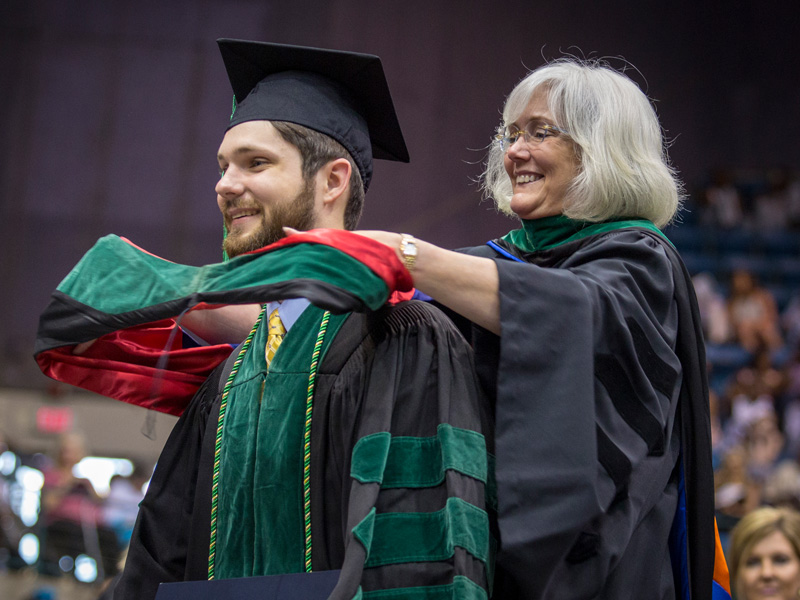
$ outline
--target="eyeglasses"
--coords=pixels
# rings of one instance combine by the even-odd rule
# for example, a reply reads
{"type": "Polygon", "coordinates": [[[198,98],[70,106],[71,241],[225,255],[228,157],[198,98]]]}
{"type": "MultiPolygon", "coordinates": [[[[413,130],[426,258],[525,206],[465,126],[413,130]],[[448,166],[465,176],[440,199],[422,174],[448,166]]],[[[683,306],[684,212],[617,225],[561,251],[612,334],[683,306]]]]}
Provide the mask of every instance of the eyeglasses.
{"type": "Polygon", "coordinates": [[[556,136],[560,134],[569,135],[567,131],[552,125],[541,125],[536,127],[532,131],[524,130],[519,130],[511,132],[507,130],[494,136],[495,143],[498,143],[504,153],[508,151],[512,145],[516,143],[519,138],[522,138],[525,144],[529,146],[540,144],[545,138],[552,136],[556,136]]]}

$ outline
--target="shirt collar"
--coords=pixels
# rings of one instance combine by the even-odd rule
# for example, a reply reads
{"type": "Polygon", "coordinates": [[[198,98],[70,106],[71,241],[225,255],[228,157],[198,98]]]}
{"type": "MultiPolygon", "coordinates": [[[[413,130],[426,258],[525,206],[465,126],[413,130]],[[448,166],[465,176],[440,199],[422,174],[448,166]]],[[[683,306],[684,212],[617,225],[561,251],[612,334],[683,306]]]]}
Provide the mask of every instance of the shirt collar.
{"type": "Polygon", "coordinates": [[[266,314],[269,315],[276,308],[278,308],[278,313],[285,329],[287,333],[310,303],[308,299],[304,298],[294,298],[281,301],[272,301],[267,304],[266,314]]]}

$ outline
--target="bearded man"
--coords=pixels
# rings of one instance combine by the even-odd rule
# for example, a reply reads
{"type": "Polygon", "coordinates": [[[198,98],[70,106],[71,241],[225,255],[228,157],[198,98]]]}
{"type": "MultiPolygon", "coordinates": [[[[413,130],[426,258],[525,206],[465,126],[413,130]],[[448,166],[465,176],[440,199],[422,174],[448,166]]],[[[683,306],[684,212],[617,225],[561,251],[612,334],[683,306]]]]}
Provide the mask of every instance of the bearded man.
{"type": "MultiPolygon", "coordinates": [[[[425,302],[386,302],[392,289],[408,287],[409,275],[396,255],[368,239],[343,231],[300,233],[284,240],[283,228],[352,230],[359,220],[374,158],[408,159],[379,59],[370,55],[220,39],[219,43],[238,104],[219,148],[220,178],[215,189],[227,232],[223,247],[231,261],[198,269],[162,261],[115,237],[102,239],[58,288],[42,317],[35,355],[46,374],[125,400],[181,415],[163,451],[139,514],[125,568],[113,591],[113,598],[153,598],[160,582],[233,578],[342,569],[331,598],[409,597],[488,598],[493,559],[487,502],[491,430],[474,371],[470,347],[446,317],[425,302]],[[188,310],[211,305],[255,303],[257,314],[244,342],[205,379],[191,361],[170,319],[188,310]],[[121,339],[128,335],[144,345],[169,345],[169,359],[133,359],[121,339]],[[73,353],[75,345],[99,338],[82,353],[73,353]],[[189,403],[174,399],[200,387],[189,403]],[[373,269],[363,266],[364,255],[375,256],[373,269]],[[131,299],[131,289],[144,290],[139,301],[131,299]],[[167,318],[158,334],[152,322],[167,318]]],[[[184,322],[202,336],[204,315],[225,314],[222,309],[191,311],[184,322]]],[[[208,360],[231,351],[227,345],[201,347],[208,360]]],[[[413,265],[413,243],[410,239],[405,266],[413,265]]]]}

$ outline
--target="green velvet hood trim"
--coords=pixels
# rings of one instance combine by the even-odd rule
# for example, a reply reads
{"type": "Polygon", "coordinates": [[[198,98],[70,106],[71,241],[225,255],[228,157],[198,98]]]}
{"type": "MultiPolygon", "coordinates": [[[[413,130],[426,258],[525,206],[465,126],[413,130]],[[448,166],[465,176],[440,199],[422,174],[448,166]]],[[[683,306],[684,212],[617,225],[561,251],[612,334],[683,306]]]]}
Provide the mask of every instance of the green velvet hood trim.
{"type": "Polygon", "coordinates": [[[364,547],[367,553],[366,568],[407,562],[447,560],[453,556],[456,546],[461,547],[486,565],[487,572],[491,571],[489,560],[492,551],[488,525],[488,516],[485,511],[459,498],[449,498],[444,509],[429,513],[385,513],[377,514],[374,508],[353,530],[354,535],[364,547]]]}
{"type": "Polygon", "coordinates": [[[359,592],[352,600],[399,600],[402,596],[402,600],[451,600],[455,598],[462,600],[487,600],[486,592],[478,585],[465,576],[458,575],[453,578],[453,583],[439,586],[422,586],[410,588],[403,588],[399,592],[393,589],[364,592],[359,588],[359,592]]]}
{"type": "MultiPolygon", "coordinates": [[[[102,238],[81,260],[56,289],[81,303],[108,314],[119,314],[178,300],[197,293],[202,301],[213,302],[215,294],[221,295],[232,290],[255,290],[264,286],[282,285],[291,280],[313,279],[347,291],[362,300],[373,311],[385,303],[389,294],[387,285],[364,264],[333,247],[319,244],[302,244],[284,247],[268,253],[240,255],[228,261],[199,267],[177,264],[146,252],[118,236],[110,235],[102,238]]],[[[260,298],[248,301],[264,301],[260,298]]]]}
{"type": "Polygon", "coordinates": [[[418,488],[435,486],[444,481],[446,470],[451,469],[486,483],[488,470],[486,446],[484,436],[476,432],[455,427],[448,424],[440,424],[437,429],[437,435],[432,437],[391,436],[390,432],[380,432],[363,437],[356,444],[353,450],[351,465],[351,477],[363,483],[379,483],[384,488],[397,488],[401,487],[418,488]]]}
{"type": "Polygon", "coordinates": [[[522,220],[522,227],[506,234],[502,239],[526,252],[534,252],[548,249],[589,236],[631,227],[642,227],[655,232],[667,239],[663,233],[651,221],[643,219],[621,219],[597,223],[573,220],[562,215],[558,215],[534,220],[522,220]]]}

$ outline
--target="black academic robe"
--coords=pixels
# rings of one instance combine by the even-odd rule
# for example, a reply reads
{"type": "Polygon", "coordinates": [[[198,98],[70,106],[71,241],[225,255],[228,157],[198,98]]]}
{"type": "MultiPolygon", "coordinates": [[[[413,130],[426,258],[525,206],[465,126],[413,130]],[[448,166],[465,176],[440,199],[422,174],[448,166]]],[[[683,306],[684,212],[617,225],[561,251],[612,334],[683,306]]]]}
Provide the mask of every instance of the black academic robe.
{"type": "Polygon", "coordinates": [[[691,282],[676,252],[663,238],[646,229],[628,228],[589,236],[528,255],[500,239],[501,253],[485,245],[465,251],[496,259],[499,274],[501,338],[480,330],[475,331],[476,362],[484,385],[496,403],[496,437],[498,516],[501,544],[497,564],[497,597],[527,599],[669,599],[681,597],[680,582],[689,570],[692,600],[711,598],[714,553],[713,494],[704,349],[691,282]],[[688,541],[682,543],[689,557],[688,567],[680,566],[681,557],[671,556],[668,544],[682,484],[681,466],[685,469],[688,541]],[[504,252],[525,262],[508,260],[504,252]]]}
{"type": "MultiPolygon", "coordinates": [[[[353,313],[343,322],[320,365],[313,402],[311,484],[312,570],[343,569],[332,598],[346,598],[388,588],[420,587],[443,598],[488,597],[493,561],[493,543],[489,530],[491,496],[486,484],[490,477],[486,448],[491,449],[491,428],[472,363],[472,351],[462,336],[438,310],[415,300],[367,314],[353,313]],[[368,459],[380,452],[381,440],[385,442],[382,471],[370,475],[369,468],[350,464],[357,444],[377,444],[368,459]]],[[[160,582],[207,579],[214,447],[222,388],[237,353],[210,376],[180,418],[166,444],[140,510],[124,571],[116,586],[113,598],[152,599],[160,582]]]]}

